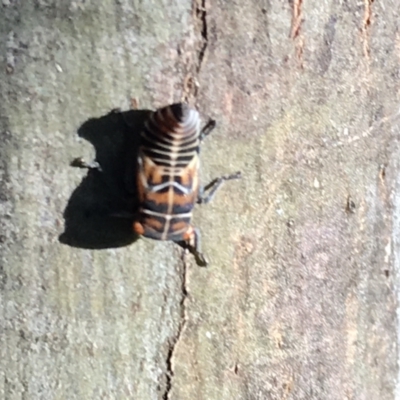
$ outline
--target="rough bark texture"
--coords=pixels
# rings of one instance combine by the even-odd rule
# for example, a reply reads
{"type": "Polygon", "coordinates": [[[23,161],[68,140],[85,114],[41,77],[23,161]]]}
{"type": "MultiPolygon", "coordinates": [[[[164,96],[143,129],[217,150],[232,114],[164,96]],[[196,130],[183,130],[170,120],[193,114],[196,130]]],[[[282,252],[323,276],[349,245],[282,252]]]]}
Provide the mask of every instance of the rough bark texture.
{"type": "Polygon", "coordinates": [[[0,398],[5,399],[339,399],[395,399],[398,381],[397,350],[397,297],[396,274],[400,266],[400,184],[399,111],[400,3],[396,0],[382,2],[360,1],[200,0],[193,2],[177,0],[31,1],[4,0],[0,16],[0,214],[0,398]],[[127,221],[111,216],[116,209],[125,208],[127,120],[138,131],[149,109],[184,99],[197,106],[203,116],[218,119],[218,128],[202,147],[203,180],[241,169],[244,179],[226,184],[212,204],[197,208],[194,220],[203,233],[203,249],[212,261],[209,269],[200,269],[176,245],[134,238],[127,221]],[[68,166],[76,156],[98,160],[104,172],[87,172],[68,166]],[[139,99],[139,110],[108,114],[116,106],[128,111],[132,98],[139,99]]]}

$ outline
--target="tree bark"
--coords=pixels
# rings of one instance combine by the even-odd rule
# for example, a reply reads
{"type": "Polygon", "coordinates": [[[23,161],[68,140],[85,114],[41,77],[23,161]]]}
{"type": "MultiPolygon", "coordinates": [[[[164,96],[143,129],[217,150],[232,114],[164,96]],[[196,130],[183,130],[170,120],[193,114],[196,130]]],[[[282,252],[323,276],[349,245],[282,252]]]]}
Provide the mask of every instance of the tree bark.
{"type": "Polygon", "coordinates": [[[96,2],[36,0],[31,2],[3,1],[0,23],[0,175],[0,399],[19,399],[389,399],[400,398],[398,371],[397,276],[400,264],[399,93],[399,2],[290,1],[172,1],[129,0],[96,2]],[[242,171],[243,179],[226,183],[210,205],[197,206],[193,220],[202,233],[202,249],[211,261],[208,269],[200,268],[174,243],[138,239],[131,232],[129,219],[116,217],[117,211],[130,206],[124,194],[133,173],[129,167],[132,146],[149,110],[178,101],[187,101],[201,112],[204,122],[209,116],[217,120],[217,129],[204,141],[201,154],[203,183],[223,174],[242,171]],[[78,157],[97,160],[103,171],[72,169],[69,162],[78,157]],[[138,101],[139,109],[128,111],[138,101]],[[120,107],[124,113],[110,111],[120,107]]]}

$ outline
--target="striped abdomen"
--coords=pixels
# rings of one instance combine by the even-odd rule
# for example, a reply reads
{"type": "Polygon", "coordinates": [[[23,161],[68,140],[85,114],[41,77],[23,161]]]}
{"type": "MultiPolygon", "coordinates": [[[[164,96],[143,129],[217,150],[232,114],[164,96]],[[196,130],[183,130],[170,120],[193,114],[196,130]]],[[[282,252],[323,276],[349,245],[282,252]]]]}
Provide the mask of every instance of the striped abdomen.
{"type": "Polygon", "coordinates": [[[199,144],[200,120],[198,112],[185,104],[179,103],[162,108],[151,114],[141,135],[141,146],[138,159],[138,186],[141,205],[138,218],[134,225],[134,230],[139,234],[156,239],[177,241],[186,240],[192,235],[193,229],[190,224],[192,210],[198,194],[199,144]]]}

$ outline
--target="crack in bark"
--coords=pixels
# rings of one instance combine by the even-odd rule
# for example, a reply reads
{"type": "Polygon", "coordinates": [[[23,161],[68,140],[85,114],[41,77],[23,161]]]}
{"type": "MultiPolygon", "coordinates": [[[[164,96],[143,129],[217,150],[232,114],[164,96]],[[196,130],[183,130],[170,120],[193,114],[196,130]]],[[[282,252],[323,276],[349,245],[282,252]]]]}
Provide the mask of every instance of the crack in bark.
{"type": "MultiPolygon", "coordinates": [[[[208,34],[207,17],[206,0],[194,0],[193,12],[195,20],[195,25],[199,26],[199,30],[201,38],[201,42],[200,47],[197,53],[197,59],[194,66],[195,76],[188,74],[184,81],[184,91],[188,92],[183,95],[183,100],[188,101],[191,93],[195,99],[197,96],[198,88],[197,77],[200,72],[205,56],[208,44],[208,34]]],[[[174,373],[174,357],[177,346],[180,340],[187,321],[186,310],[186,300],[188,296],[187,283],[187,264],[185,260],[185,252],[183,252],[181,260],[182,260],[181,283],[180,320],[178,329],[176,335],[170,340],[166,360],[166,379],[165,390],[162,399],[165,400],[169,400],[172,389],[174,373]]]]}
{"type": "Polygon", "coordinates": [[[364,13],[362,31],[363,49],[364,55],[369,61],[370,57],[369,38],[368,30],[372,22],[372,4],[374,0],[364,0],[364,13]]]}
{"type": "Polygon", "coordinates": [[[293,11],[291,29],[290,36],[293,40],[294,39],[299,36],[301,27],[302,19],[302,0],[294,0],[293,3],[293,11]]]}
{"type": "Polygon", "coordinates": [[[164,393],[162,397],[163,400],[169,400],[172,388],[172,382],[174,375],[174,357],[176,349],[181,337],[186,324],[186,300],[188,296],[187,283],[187,265],[184,256],[183,252],[182,259],[181,284],[181,291],[182,295],[180,303],[180,320],[178,328],[176,335],[172,339],[169,344],[166,361],[166,385],[164,393]]]}
{"type": "Polygon", "coordinates": [[[301,30],[301,25],[303,21],[302,10],[302,6],[303,0],[294,0],[292,4],[292,8],[293,12],[292,17],[292,21],[290,34],[290,38],[293,40],[297,39],[295,46],[296,56],[300,64],[300,68],[303,68],[303,61],[304,39],[300,34],[301,30]]]}
{"type": "Polygon", "coordinates": [[[198,0],[197,0],[195,4],[195,14],[200,26],[200,30],[202,42],[200,49],[198,53],[198,59],[196,69],[197,74],[199,73],[204,59],[205,54],[208,44],[208,34],[207,17],[206,0],[200,0],[200,5],[198,0]]]}
{"type": "Polygon", "coordinates": [[[192,10],[193,20],[194,18],[193,24],[200,37],[198,47],[195,51],[196,53],[193,57],[193,61],[185,78],[184,77],[182,100],[189,103],[191,98],[195,100],[198,94],[199,84],[197,78],[203,65],[208,44],[208,34],[207,15],[206,0],[194,0],[192,10]]]}

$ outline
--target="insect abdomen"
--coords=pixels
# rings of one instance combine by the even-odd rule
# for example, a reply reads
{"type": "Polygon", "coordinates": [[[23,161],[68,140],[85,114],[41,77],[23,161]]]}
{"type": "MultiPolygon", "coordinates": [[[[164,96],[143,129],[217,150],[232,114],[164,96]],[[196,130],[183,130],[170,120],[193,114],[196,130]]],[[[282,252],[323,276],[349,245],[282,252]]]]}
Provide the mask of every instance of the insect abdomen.
{"type": "MultiPolygon", "coordinates": [[[[170,170],[176,168],[185,168],[199,151],[199,116],[197,111],[188,107],[186,104],[179,103],[162,108],[153,113],[146,123],[142,135],[142,147],[143,155],[150,158],[155,164],[165,167],[170,170]]],[[[169,175],[168,170],[163,173],[169,175]]]]}
{"type": "Polygon", "coordinates": [[[179,103],[158,110],[152,114],[146,123],[142,135],[142,141],[139,155],[138,182],[141,204],[138,219],[134,226],[136,232],[148,237],[161,240],[183,240],[186,234],[191,228],[190,223],[192,209],[197,198],[198,186],[198,173],[199,165],[198,161],[199,141],[199,116],[196,110],[190,108],[185,104],[179,103]]]}

